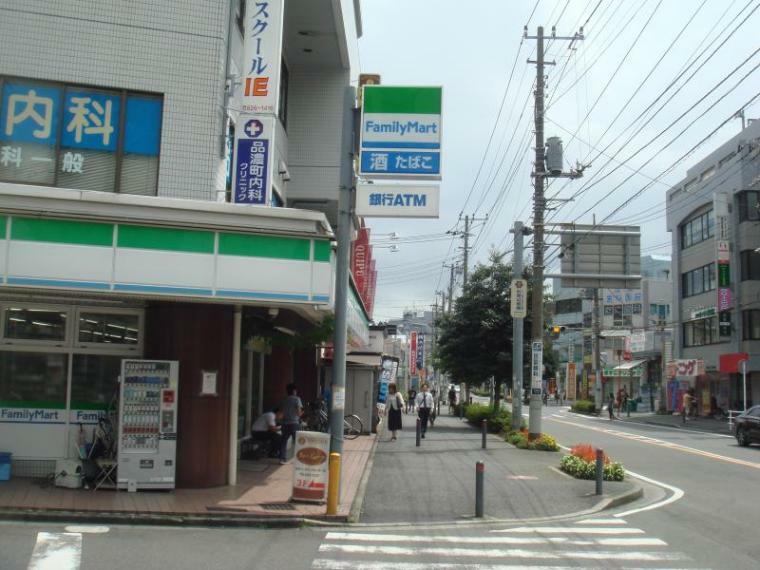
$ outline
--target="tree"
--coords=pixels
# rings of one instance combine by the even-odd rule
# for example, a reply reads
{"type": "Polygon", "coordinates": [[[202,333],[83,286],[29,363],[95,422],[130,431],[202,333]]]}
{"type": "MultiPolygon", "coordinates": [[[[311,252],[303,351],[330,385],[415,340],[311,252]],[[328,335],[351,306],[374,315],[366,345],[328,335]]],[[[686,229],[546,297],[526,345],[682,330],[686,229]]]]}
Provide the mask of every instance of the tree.
{"type": "MultiPolygon", "coordinates": [[[[495,382],[495,407],[499,404],[502,383],[511,382],[513,374],[513,341],[510,290],[512,275],[512,266],[504,262],[504,254],[492,253],[488,265],[476,265],[462,294],[455,302],[451,314],[443,315],[437,321],[439,332],[435,362],[437,368],[470,385],[482,383],[493,377],[495,382]]],[[[532,328],[530,314],[524,321],[523,349],[524,382],[529,383],[532,328]]],[[[545,342],[545,363],[553,374],[556,363],[551,346],[545,342]]],[[[528,306],[532,295],[529,270],[522,277],[529,279],[528,306]]]]}

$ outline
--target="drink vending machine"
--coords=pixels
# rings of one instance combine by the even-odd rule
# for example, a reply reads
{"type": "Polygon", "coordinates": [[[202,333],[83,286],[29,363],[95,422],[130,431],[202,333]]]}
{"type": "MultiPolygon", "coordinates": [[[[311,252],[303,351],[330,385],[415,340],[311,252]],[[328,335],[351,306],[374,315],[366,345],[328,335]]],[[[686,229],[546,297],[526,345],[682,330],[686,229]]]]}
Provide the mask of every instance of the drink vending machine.
{"type": "Polygon", "coordinates": [[[117,488],[132,491],[140,489],[174,489],[175,483],[178,396],[178,361],[170,361],[123,359],[122,363],[119,408],[118,471],[117,488]]]}

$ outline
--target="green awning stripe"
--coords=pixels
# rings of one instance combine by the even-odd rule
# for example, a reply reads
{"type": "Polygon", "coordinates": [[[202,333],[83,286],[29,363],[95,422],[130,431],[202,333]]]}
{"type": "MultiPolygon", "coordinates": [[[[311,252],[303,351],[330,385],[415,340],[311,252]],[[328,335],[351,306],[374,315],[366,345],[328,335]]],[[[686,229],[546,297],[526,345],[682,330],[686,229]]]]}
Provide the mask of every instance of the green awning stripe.
{"type": "Polygon", "coordinates": [[[364,97],[363,104],[365,113],[397,113],[420,114],[440,114],[442,105],[442,92],[440,87],[373,87],[364,89],[364,97]]]}
{"type": "Polygon", "coordinates": [[[66,407],[64,402],[47,401],[27,401],[5,400],[0,400],[0,407],[15,408],[31,408],[54,409],[65,409],[66,407]]]}
{"type": "Polygon", "coordinates": [[[314,240],[314,261],[325,262],[330,262],[331,249],[330,242],[323,240],[314,240]]]}
{"type": "Polygon", "coordinates": [[[310,240],[301,238],[292,238],[272,236],[252,235],[225,233],[219,233],[219,255],[227,255],[285,259],[309,261],[310,257],[310,240]]]}
{"type": "Polygon", "coordinates": [[[200,253],[213,254],[214,248],[214,232],[206,231],[125,225],[119,225],[117,242],[119,247],[157,250],[177,252],[200,253]]]}
{"type": "Polygon", "coordinates": [[[6,235],[7,225],[7,216],[4,216],[0,215],[0,239],[5,239],[6,235]]]}
{"type": "Polygon", "coordinates": [[[42,219],[18,217],[12,217],[11,240],[43,242],[67,244],[100,246],[111,247],[113,243],[113,224],[50,219],[42,219]]]}

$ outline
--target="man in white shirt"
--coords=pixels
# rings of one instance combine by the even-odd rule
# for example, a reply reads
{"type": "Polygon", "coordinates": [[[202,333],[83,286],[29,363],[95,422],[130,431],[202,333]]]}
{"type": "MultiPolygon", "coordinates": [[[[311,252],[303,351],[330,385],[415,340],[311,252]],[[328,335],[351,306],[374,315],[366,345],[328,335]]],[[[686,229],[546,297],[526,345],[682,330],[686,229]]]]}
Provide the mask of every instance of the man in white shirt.
{"type": "Polygon", "coordinates": [[[424,438],[427,430],[427,426],[434,403],[432,395],[429,392],[429,387],[427,384],[423,384],[421,388],[421,392],[417,395],[415,403],[418,411],[418,416],[421,421],[421,437],[424,438]]]}
{"type": "Polygon", "coordinates": [[[272,411],[263,413],[253,423],[251,429],[252,438],[256,441],[261,441],[267,443],[269,447],[269,455],[273,456],[278,453],[282,437],[280,433],[278,423],[283,419],[283,413],[276,408],[272,411]]]}

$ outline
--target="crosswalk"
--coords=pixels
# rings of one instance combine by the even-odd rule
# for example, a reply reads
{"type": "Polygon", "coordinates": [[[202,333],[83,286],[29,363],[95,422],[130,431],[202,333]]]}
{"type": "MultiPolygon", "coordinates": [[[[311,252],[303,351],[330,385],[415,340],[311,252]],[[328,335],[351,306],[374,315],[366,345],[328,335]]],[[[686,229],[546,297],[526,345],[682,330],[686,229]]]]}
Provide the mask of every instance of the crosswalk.
{"type": "Polygon", "coordinates": [[[597,518],[580,521],[574,524],[523,526],[491,530],[472,527],[460,530],[458,534],[435,532],[415,534],[402,532],[334,531],[327,533],[311,566],[312,570],[514,570],[520,569],[549,570],[612,568],[631,570],[639,568],[668,570],[701,568],[686,553],[673,549],[661,538],[648,536],[644,530],[629,525],[625,520],[614,518],[597,518]]]}

